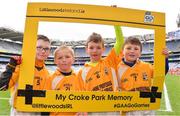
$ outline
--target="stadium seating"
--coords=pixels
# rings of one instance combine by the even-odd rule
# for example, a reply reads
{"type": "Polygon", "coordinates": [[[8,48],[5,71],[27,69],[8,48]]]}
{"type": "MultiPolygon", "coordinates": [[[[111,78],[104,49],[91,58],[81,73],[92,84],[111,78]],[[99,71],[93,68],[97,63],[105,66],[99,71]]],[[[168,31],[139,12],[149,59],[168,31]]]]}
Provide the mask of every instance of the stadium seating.
{"type": "MultiPolygon", "coordinates": [[[[65,44],[72,47],[74,49],[75,53],[75,61],[74,65],[82,65],[87,61],[89,61],[89,58],[85,51],[85,40],[81,41],[74,42],[76,41],[70,42],[53,41],[52,44],[51,52],[50,56],[46,62],[47,65],[52,65],[50,66],[54,67],[53,53],[56,48],[60,45],[65,44]]],[[[20,55],[21,53],[22,46],[22,42],[19,42],[6,39],[1,39],[0,37],[0,66],[3,67],[4,67],[5,64],[8,63],[9,59],[12,55],[20,55]]],[[[169,32],[166,36],[166,45],[171,52],[169,59],[170,63],[175,63],[175,64],[180,62],[180,30],[177,30],[173,32],[169,32]]],[[[140,39],[142,43],[143,47],[142,55],[141,59],[148,62],[153,62],[153,55],[154,39],[153,41],[154,35],[150,34],[145,34],[147,35],[136,35],[136,37],[140,39]]],[[[106,49],[103,55],[104,56],[106,56],[109,52],[113,46],[114,42],[115,42],[115,38],[105,38],[105,45],[106,49]]],[[[178,64],[177,67],[180,67],[178,64]]],[[[174,65],[169,65],[172,66],[174,65]]]]}

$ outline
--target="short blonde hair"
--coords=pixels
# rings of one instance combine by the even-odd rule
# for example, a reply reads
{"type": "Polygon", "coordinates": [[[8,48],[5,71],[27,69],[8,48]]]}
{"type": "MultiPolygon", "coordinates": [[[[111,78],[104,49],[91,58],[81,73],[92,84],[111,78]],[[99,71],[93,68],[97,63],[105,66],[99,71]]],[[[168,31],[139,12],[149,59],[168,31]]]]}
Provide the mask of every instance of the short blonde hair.
{"type": "Polygon", "coordinates": [[[64,45],[60,45],[62,46],[57,47],[55,51],[54,52],[54,57],[56,57],[58,51],[64,50],[65,49],[69,50],[69,51],[72,55],[74,58],[74,51],[70,46],[64,45]]]}

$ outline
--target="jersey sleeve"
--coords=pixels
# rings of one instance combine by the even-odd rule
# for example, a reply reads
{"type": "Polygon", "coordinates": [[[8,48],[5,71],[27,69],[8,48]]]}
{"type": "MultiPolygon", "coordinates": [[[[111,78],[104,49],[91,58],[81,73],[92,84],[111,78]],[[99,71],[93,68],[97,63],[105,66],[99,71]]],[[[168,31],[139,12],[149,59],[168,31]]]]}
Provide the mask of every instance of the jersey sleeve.
{"type": "Polygon", "coordinates": [[[12,88],[17,82],[19,78],[20,66],[18,66],[20,65],[16,66],[16,68],[12,75],[12,76],[9,82],[9,88],[12,88]]]}
{"type": "Polygon", "coordinates": [[[85,90],[84,83],[85,83],[82,76],[82,70],[84,69],[80,69],[77,75],[77,77],[76,81],[78,84],[76,87],[77,92],[78,91],[82,91],[85,90]]]}
{"type": "Polygon", "coordinates": [[[153,65],[149,63],[148,62],[149,66],[150,72],[152,78],[153,78],[154,72],[154,65],[153,65]]]}
{"type": "Polygon", "coordinates": [[[115,50],[113,47],[110,52],[105,59],[105,61],[107,64],[115,69],[117,68],[117,66],[121,60],[122,55],[122,51],[120,54],[121,55],[117,55],[115,52],[115,50]]]}
{"type": "Polygon", "coordinates": [[[8,90],[6,89],[13,87],[11,86],[15,86],[14,85],[17,81],[17,80],[19,73],[18,69],[19,70],[18,66],[16,66],[16,67],[9,64],[6,66],[6,70],[0,75],[0,90],[8,90]]]}
{"type": "Polygon", "coordinates": [[[46,82],[44,88],[46,90],[52,90],[52,75],[50,75],[46,80],[46,82]]]}
{"type": "Polygon", "coordinates": [[[124,43],[124,39],[121,27],[119,26],[114,26],[116,37],[116,43],[114,45],[115,52],[118,56],[122,50],[122,47],[124,43]]]}

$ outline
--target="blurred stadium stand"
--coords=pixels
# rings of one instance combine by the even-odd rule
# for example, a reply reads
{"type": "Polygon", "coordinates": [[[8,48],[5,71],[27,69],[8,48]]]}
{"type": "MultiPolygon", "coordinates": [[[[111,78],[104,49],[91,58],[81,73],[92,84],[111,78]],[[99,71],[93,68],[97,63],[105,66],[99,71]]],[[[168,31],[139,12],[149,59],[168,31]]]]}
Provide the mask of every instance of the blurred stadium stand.
{"type": "MultiPolygon", "coordinates": [[[[9,60],[9,58],[13,55],[19,55],[21,54],[22,44],[23,34],[10,29],[4,28],[0,28],[0,70],[2,70],[4,66],[1,65],[6,64],[7,64],[9,60]]],[[[65,44],[72,47],[74,49],[75,53],[75,61],[74,65],[82,65],[87,61],[89,61],[89,58],[85,51],[85,40],[83,41],[73,41],[69,42],[55,41],[53,39],[52,43],[51,54],[47,61],[46,62],[47,65],[54,65],[53,58],[53,53],[55,49],[59,46],[63,44],[65,44]]],[[[169,59],[170,62],[172,67],[174,66],[179,67],[180,67],[180,30],[175,30],[177,31],[168,32],[166,35],[166,44],[168,48],[171,52],[169,59]]],[[[142,55],[141,59],[148,62],[153,62],[153,55],[154,39],[154,35],[152,34],[148,34],[144,35],[134,35],[141,40],[143,47],[142,55]]],[[[105,43],[106,49],[103,55],[104,56],[106,56],[110,50],[112,48],[115,41],[115,38],[105,38],[105,43]]]]}

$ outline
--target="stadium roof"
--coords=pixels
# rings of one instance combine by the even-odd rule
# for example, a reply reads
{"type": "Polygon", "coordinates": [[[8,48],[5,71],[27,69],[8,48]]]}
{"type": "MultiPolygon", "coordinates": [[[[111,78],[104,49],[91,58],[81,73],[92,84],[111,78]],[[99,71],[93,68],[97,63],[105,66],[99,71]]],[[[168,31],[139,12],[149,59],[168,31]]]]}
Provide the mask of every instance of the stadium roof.
{"type": "MultiPolygon", "coordinates": [[[[22,42],[23,40],[23,33],[21,32],[16,31],[12,29],[3,27],[0,27],[0,40],[10,40],[14,42],[22,42]]],[[[62,42],[64,41],[55,40],[51,40],[52,42],[52,46],[58,46],[63,44],[67,44],[66,45],[75,47],[76,46],[84,46],[86,42],[84,41],[86,40],[76,41],[66,41],[62,42]]],[[[132,35],[138,38],[143,42],[152,42],[154,37],[154,34],[148,34],[144,35],[132,35]]],[[[115,38],[104,38],[105,44],[107,45],[111,45],[115,43],[115,38]]],[[[171,36],[169,34],[165,36],[171,36]]],[[[179,32],[179,30],[176,31],[179,32]]],[[[172,33],[175,34],[175,32],[172,33]]],[[[166,37],[167,40],[168,37],[166,37]]],[[[176,35],[178,35],[177,33],[176,35]]],[[[179,16],[180,18],[180,15],[179,16]]]]}
{"type": "Polygon", "coordinates": [[[23,37],[23,33],[19,32],[13,30],[8,28],[0,27],[0,38],[3,39],[9,39],[13,41],[21,41],[22,43],[23,37]]]}
{"type": "MultiPolygon", "coordinates": [[[[18,41],[22,42],[23,38],[23,33],[21,32],[15,31],[15,30],[3,27],[0,27],[0,38],[3,39],[15,41],[18,41]]],[[[85,39],[84,41],[76,41],[78,42],[73,41],[69,42],[68,41],[66,42],[65,40],[65,42],[54,40],[52,40],[52,45],[57,46],[64,44],[71,46],[81,46],[83,45],[84,47],[85,43],[85,39]]],[[[105,38],[105,43],[110,44],[115,42],[115,39],[107,38],[105,38]]]]}

